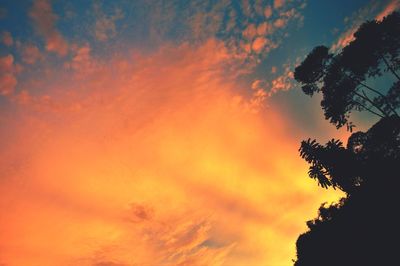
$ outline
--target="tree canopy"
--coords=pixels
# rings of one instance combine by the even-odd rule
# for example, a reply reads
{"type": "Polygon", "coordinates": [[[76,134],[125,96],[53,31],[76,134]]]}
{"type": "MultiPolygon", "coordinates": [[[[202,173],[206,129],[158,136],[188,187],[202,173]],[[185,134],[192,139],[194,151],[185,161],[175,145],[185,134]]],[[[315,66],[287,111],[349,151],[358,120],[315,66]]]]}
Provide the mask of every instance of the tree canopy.
{"type": "Polygon", "coordinates": [[[400,76],[397,72],[400,67],[400,15],[397,11],[379,21],[374,20],[365,22],[354,34],[354,39],[338,53],[330,52],[326,46],[318,46],[314,48],[300,65],[295,68],[294,78],[301,83],[303,92],[310,96],[321,91],[323,97],[321,104],[326,118],[338,128],[347,125],[351,131],[352,124],[349,120],[349,115],[352,110],[367,111],[380,117],[398,116],[397,110],[400,106],[400,76]],[[371,79],[379,77],[385,74],[392,74],[395,81],[386,92],[381,88],[374,88],[368,84],[371,79]]]}
{"type": "Polygon", "coordinates": [[[396,212],[399,200],[400,146],[400,118],[397,112],[400,106],[400,78],[398,72],[400,68],[400,14],[395,12],[380,21],[368,21],[361,25],[354,35],[354,40],[337,53],[333,53],[325,46],[315,47],[305,59],[295,70],[295,79],[300,82],[304,93],[310,96],[316,93],[322,93],[321,105],[327,120],[339,127],[346,125],[351,131],[353,126],[349,120],[350,111],[368,111],[381,119],[367,131],[353,133],[348,140],[346,147],[341,141],[333,139],[324,145],[310,139],[303,141],[299,150],[300,156],[310,164],[309,176],[317,180],[319,185],[325,188],[341,189],[346,195],[338,203],[330,205],[323,204],[319,210],[318,217],[307,222],[308,231],[299,236],[297,243],[297,259],[294,266],[328,265],[397,265],[397,236],[400,232],[398,225],[400,221],[396,212]],[[368,82],[383,76],[388,83],[393,83],[387,88],[373,88],[368,82]]]}

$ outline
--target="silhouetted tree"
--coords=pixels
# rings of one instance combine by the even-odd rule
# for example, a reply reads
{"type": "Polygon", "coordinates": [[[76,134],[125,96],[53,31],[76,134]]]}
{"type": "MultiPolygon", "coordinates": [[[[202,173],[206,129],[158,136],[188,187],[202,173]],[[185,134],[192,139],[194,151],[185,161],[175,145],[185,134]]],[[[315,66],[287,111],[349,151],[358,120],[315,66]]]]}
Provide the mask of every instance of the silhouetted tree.
{"type": "Polygon", "coordinates": [[[351,131],[353,125],[348,120],[351,110],[363,111],[364,110],[380,117],[387,117],[391,115],[397,115],[396,109],[400,107],[400,75],[396,72],[400,67],[400,13],[394,12],[380,22],[376,20],[365,22],[354,35],[354,39],[337,54],[331,53],[326,46],[317,46],[295,70],[294,75],[295,79],[302,84],[302,91],[311,97],[314,93],[322,92],[323,98],[321,103],[326,119],[328,119],[339,128],[346,124],[351,131]],[[369,79],[381,76],[386,73],[391,73],[396,80],[387,93],[382,93],[382,89],[373,88],[368,83],[369,79]]]}
{"type": "Polygon", "coordinates": [[[310,96],[321,91],[323,97],[321,104],[327,119],[338,127],[345,125],[351,130],[353,126],[348,120],[351,110],[367,111],[382,118],[366,132],[356,132],[351,135],[345,148],[341,141],[333,139],[324,145],[320,144],[315,140],[309,139],[301,143],[300,154],[310,165],[309,176],[317,180],[319,185],[325,188],[337,188],[345,192],[346,196],[337,203],[328,206],[324,204],[320,207],[318,217],[306,223],[309,229],[297,239],[297,259],[294,266],[327,265],[399,265],[398,250],[399,220],[397,212],[400,195],[400,119],[396,111],[400,106],[400,78],[397,72],[400,67],[400,14],[395,12],[380,21],[369,21],[363,24],[354,35],[354,40],[345,47],[336,55],[329,52],[328,47],[317,46],[295,70],[295,77],[302,85],[303,92],[310,96]],[[367,82],[386,73],[392,76],[389,80],[395,80],[386,93],[369,86],[367,82]]]}
{"type": "Polygon", "coordinates": [[[332,139],[325,145],[321,145],[314,140],[308,139],[307,141],[303,141],[301,145],[300,152],[301,157],[311,164],[309,171],[309,175],[310,177],[318,180],[319,185],[325,188],[331,187],[335,188],[339,188],[344,191],[349,193],[355,189],[360,185],[361,180],[357,171],[359,167],[357,159],[354,153],[344,147],[341,141],[332,139]]]}

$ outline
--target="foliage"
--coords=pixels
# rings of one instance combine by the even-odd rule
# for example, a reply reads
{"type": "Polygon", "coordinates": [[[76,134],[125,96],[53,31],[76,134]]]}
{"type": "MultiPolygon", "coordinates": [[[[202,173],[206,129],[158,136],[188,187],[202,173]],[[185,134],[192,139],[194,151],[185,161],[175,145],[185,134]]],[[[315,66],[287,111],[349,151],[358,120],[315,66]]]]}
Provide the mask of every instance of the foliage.
{"type": "Polygon", "coordinates": [[[334,188],[339,188],[344,191],[350,192],[358,186],[360,182],[360,177],[356,170],[359,167],[356,167],[357,161],[353,153],[343,147],[343,143],[338,140],[333,139],[325,145],[321,145],[314,140],[308,139],[307,141],[303,141],[300,148],[300,156],[310,164],[309,175],[311,178],[316,179],[321,187],[327,188],[331,186],[334,188]]]}
{"type": "Polygon", "coordinates": [[[400,106],[400,96],[399,87],[400,77],[397,72],[400,67],[400,13],[394,12],[380,22],[375,20],[364,22],[354,35],[354,39],[337,54],[330,53],[328,48],[324,46],[316,46],[305,59],[295,70],[294,76],[296,80],[302,84],[302,89],[305,94],[312,96],[316,93],[322,92],[323,97],[321,104],[326,118],[338,128],[346,125],[350,131],[354,127],[349,120],[349,116],[352,110],[369,112],[380,117],[387,117],[391,115],[398,115],[396,111],[400,106]],[[397,81],[385,95],[381,89],[372,88],[368,83],[370,79],[379,77],[386,73],[390,73],[397,81]]]}
{"type": "Polygon", "coordinates": [[[311,164],[309,173],[311,178],[316,178],[322,187],[336,187],[346,192],[346,196],[339,203],[330,205],[321,205],[317,218],[307,222],[309,231],[302,234],[297,241],[297,260],[294,266],[328,265],[396,265],[397,257],[393,243],[398,240],[393,236],[400,234],[398,226],[400,220],[394,212],[398,207],[399,197],[398,189],[400,185],[399,175],[400,171],[400,118],[394,116],[383,118],[366,132],[357,132],[352,134],[346,147],[339,141],[332,140],[325,145],[321,145],[314,140],[302,141],[301,154],[304,159],[311,164]]]}
{"type": "Polygon", "coordinates": [[[297,241],[297,259],[294,266],[329,265],[398,265],[397,246],[400,219],[396,213],[400,196],[398,192],[400,185],[399,175],[400,171],[400,118],[396,111],[400,106],[400,78],[397,73],[400,67],[400,14],[395,12],[380,21],[369,21],[363,24],[354,35],[355,39],[335,55],[329,52],[328,47],[316,46],[296,70],[295,77],[302,85],[303,92],[310,96],[321,91],[323,97],[321,103],[326,118],[338,127],[345,125],[351,130],[353,126],[348,120],[351,110],[368,111],[382,118],[366,132],[355,132],[349,137],[346,147],[341,141],[333,139],[324,145],[312,139],[301,141],[300,156],[310,164],[309,176],[317,181],[321,187],[339,189],[347,194],[338,203],[329,205],[324,204],[320,207],[317,218],[307,222],[308,231],[300,235],[297,241]],[[366,83],[389,72],[395,80],[386,93],[374,89],[366,83]]]}

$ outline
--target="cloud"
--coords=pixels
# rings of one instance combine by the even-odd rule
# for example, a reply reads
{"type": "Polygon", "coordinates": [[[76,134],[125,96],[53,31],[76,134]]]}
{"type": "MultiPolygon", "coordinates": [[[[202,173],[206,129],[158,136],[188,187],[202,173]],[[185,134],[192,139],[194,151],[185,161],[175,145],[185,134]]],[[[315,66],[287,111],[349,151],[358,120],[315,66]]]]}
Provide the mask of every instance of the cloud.
{"type": "Polygon", "coordinates": [[[367,19],[372,19],[381,20],[387,15],[396,10],[400,9],[400,2],[397,0],[391,0],[382,2],[376,1],[372,1],[364,7],[353,13],[351,17],[345,17],[345,23],[351,21],[347,28],[338,38],[333,44],[331,48],[332,51],[335,52],[341,49],[351,42],[354,38],[354,34],[362,23],[367,19]]]}
{"type": "Polygon", "coordinates": [[[109,261],[101,261],[99,262],[93,262],[95,263],[91,266],[127,266],[127,264],[123,264],[115,262],[109,261]]]}
{"type": "Polygon", "coordinates": [[[3,73],[0,77],[0,94],[3,95],[8,95],[12,94],[17,84],[17,80],[13,74],[7,73],[3,73]]]}
{"type": "Polygon", "coordinates": [[[10,32],[6,31],[4,31],[1,35],[1,41],[4,45],[9,47],[13,45],[14,42],[12,36],[10,32]]]}
{"type": "Polygon", "coordinates": [[[264,15],[267,19],[271,17],[272,15],[272,10],[271,6],[267,5],[269,6],[266,6],[264,11],[264,15]]]}
{"type": "Polygon", "coordinates": [[[27,64],[35,64],[38,60],[42,59],[42,55],[37,46],[36,46],[32,44],[25,44],[27,45],[22,45],[22,51],[21,58],[22,56],[22,61],[27,64]]]}
{"type": "Polygon", "coordinates": [[[272,95],[278,92],[279,91],[285,91],[289,90],[292,86],[291,87],[291,83],[287,82],[287,78],[291,78],[291,76],[290,76],[283,75],[276,78],[271,82],[272,86],[271,85],[270,95],[272,95]]]}
{"type": "MultiPolygon", "coordinates": [[[[295,82],[293,78],[293,73],[292,69],[294,64],[288,63],[283,65],[284,72],[270,81],[265,79],[259,79],[252,82],[251,89],[253,90],[253,94],[251,102],[256,106],[260,106],[269,98],[278,93],[290,90],[294,88],[294,84],[295,82]]],[[[272,65],[271,70],[271,74],[277,74],[277,67],[272,65]]],[[[299,62],[299,58],[294,61],[299,62]]]]}
{"type": "Polygon", "coordinates": [[[114,37],[117,33],[116,26],[116,22],[124,17],[122,10],[118,8],[116,8],[113,15],[111,15],[107,16],[107,15],[103,13],[102,8],[99,2],[95,2],[94,5],[94,11],[96,20],[95,23],[95,29],[94,33],[97,40],[102,41],[106,41],[114,37]]]}
{"type": "Polygon", "coordinates": [[[226,26],[226,30],[229,31],[233,30],[235,27],[237,18],[236,11],[233,9],[232,8],[229,12],[229,18],[226,26]]]}
{"type": "Polygon", "coordinates": [[[257,34],[257,29],[255,24],[249,24],[244,30],[242,34],[243,34],[243,37],[250,41],[252,41],[257,34]]]}
{"type": "Polygon", "coordinates": [[[76,45],[72,45],[71,48],[73,55],[70,61],[65,62],[64,65],[66,69],[68,69],[73,70],[76,76],[83,77],[87,76],[87,75],[92,73],[98,66],[96,61],[92,58],[91,53],[91,49],[90,45],[87,43],[81,46],[76,45]]]}
{"type": "Polygon", "coordinates": [[[267,39],[263,37],[258,37],[253,41],[252,46],[252,50],[256,53],[260,53],[264,47],[268,44],[268,39],[267,39]]]}
{"type": "MultiPolygon", "coordinates": [[[[238,21],[237,14],[238,10],[233,7],[230,1],[225,0],[223,1],[219,1],[209,6],[206,2],[201,3],[199,2],[190,4],[190,8],[185,11],[188,21],[182,21],[185,25],[187,22],[191,30],[191,33],[189,39],[196,41],[203,41],[209,38],[213,38],[221,31],[231,32],[237,30],[238,30],[238,21]],[[229,16],[228,22],[225,26],[224,19],[225,16],[229,16]]],[[[174,11],[169,14],[168,19],[172,21],[177,18],[172,17],[177,15],[174,11]]],[[[249,2],[244,4],[248,6],[249,2]]]]}
{"type": "MultiPolygon", "coordinates": [[[[292,18],[300,18],[301,16],[301,15],[295,8],[291,8],[291,9],[284,11],[282,11],[279,13],[281,17],[284,17],[289,19],[292,18]]],[[[301,7],[299,8],[303,8],[305,7],[301,7]]]]}
{"type": "Polygon", "coordinates": [[[260,23],[257,28],[257,34],[260,35],[267,35],[272,33],[273,32],[273,28],[272,25],[266,22],[262,22],[264,23],[260,23]]]}
{"type": "MultiPolygon", "coordinates": [[[[270,97],[275,94],[281,91],[287,91],[293,88],[293,84],[294,80],[293,79],[294,75],[291,69],[291,65],[287,63],[284,67],[284,73],[271,81],[271,87],[268,93],[269,98],[270,97]]],[[[276,72],[276,68],[272,67],[271,71],[272,73],[276,72]]]]}
{"type": "Polygon", "coordinates": [[[57,29],[56,24],[58,17],[53,11],[52,9],[50,0],[34,0],[33,5],[29,13],[30,18],[33,20],[36,31],[44,38],[45,42],[45,47],[47,51],[56,53],[60,56],[65,56],[68,52],[68,43],[57,29]]]}
{"type": "Polygon", "coordinates": [[[351,28],[341,35],[336,42],[332,45],[331,50],[335,52],[341,49],[347,45],[353,40],[354,40],[354,34],[358,28],[358,26],[356,27],[351,28]]]}
{"type": "Polygon", "coordinates": [[[154,211],[151,207],[143,205],[143,204],[132,203],[130,207],[131,207],[131,212],[129,216],[129,217],[126,218],[135,223],[146,221],[148,221],[152,219],[154,215],[154,211]]]}
{"type": "Polygon", "coordinates": [[[277,9],[278,9],[284,6],[285,2],[285,0],[274,0],[274,8],[277,9]]]}
{"type": "MultiPolygon", "coordinates": [[[[84,266],[101,265],[289,265],[295,253],[295,239],[305,228],[304,221],[313,216],[320,202],[336,198],[337,194],[315,190],[315,183],[306,177],[306,165],[297,154],[298,142],[285,128],[292,123],[276,109],[263,109],[252,113],[248,104],[253,95],[247,95],[228,71],[233,59],[224,41],[211,39],[201,44],[166,44],[151,54],[132,49],[121,55],[92,55],[89,45],[70,47],[80,72],[79,62],[94,61],[97,66],[85,75],[77,76],[63,65],[59,67],[42,62],[43,75],[31,75],[21,82],[30,85],[17,94],[21,104],[3,110],[0,125],[0,168],[4,178],[0,178],[0,205],[8,204],[9,208],[0,208],[0,235],[3,250],[1,260],[8,265],[80,265],[84,266]]],[[[255,83],[251,93],[262,97],[264,82],[255,83]]],[[[5,60],[4,67],[10,71],[12,62],[5,60]]]]}
{"type": "MultiPolygon", "coordinates": [[[[149,30],[151,38],[158,41],[163,37],[167,39],[173,37],[173,41],[187,41],[191,43],[198,43],[206,41],[211,38],[217,38],[223,41],[228,49],[232,57],[241,58],[246,69],[256,66],[268,55],[270,51],[278,47],[278,44],[287,36],[282,33],[283,29],[296,20],[302,22],[301,10],[305,5],[296,6],[293,2],[277,3],[279,10],[274,11],[274,20],[278,20],[274,26],[274,21],[271,21],[272,12],[272,6],[260,1],[243,1],[241,5],[234,5],[231,1],[225,0],[210,4],[203,2],[190,2],[185,8],[176,10],[176,6],[172,5],[166,5],[162,10],[159,4],[155,4],[151,5],[152,14],[148,14],[151,26],[149,30]],[[267,38],[275,45],[266,45],[263,49],[255,54],[252,49],[253,42],[257,37],[267,38]],[[179,31],[176,29],[179,25],[179,31]],[[241,17],[237,16],[241,13],[241,17]]],[[[260,38],[255,44],[260,44],[260,38]]]]}
{"type": "Polygon", "coordinates": [[[400,8],[400,1],[398,0],[392,0],[388,2],[388,3],[381,12],[376,15],[375,18],[376,20],[381,21],[384,17],[388,15],[394,11],[399,10],[400,8]]]}
{"type": "Polygon", "coordinates": [[[263,16],[264,10],[264,5],[262,1],[255,1],[253,7],[254,10],[258,16],[263,16]]]}
{"type": "MultiPolygon", "coordinates": [[[[216,36],[220,35],[225,37],[223,39],[232,53],[238,57],[242,57],[246,63],[247,68],[252,68],[259,64],[272,50],[277,48],[282,41],[288,35],[281,32],[289,25],[291,21],[296,21],[301,25],[303,18],[301,11],[305,6],[303,4],[297,7],[291,4],[277,3],[280,9],[273,13],[276,14],[271,22],[272,11],[272,7],[268,5],[259,3],[245,2],[241,9],[252,10],[256,12],[244,12],[244,10],[239,10],[245,14],[246,18],[240,24],[234,19],[229,19],[227,24],[230,27],[224,28],[224,24],[218,23],[212,25],[219,25],[219,31],[214,32],[216,36]],[[240,30],[242,39],[238,42],[236,33],[240,30]],[[259,13],[260,7],[263,12],[259,13]],[[261,19],[257,17],[258,12],[261,19]]],[[[232,11],[234,7],[230,6],[231,13],[235,14],[237,13],[232,11]]],[[[224,12],[218,15],[224,17],[224,12]]],[[[203,29],[204,27],[199,26],[198,29],[203,29]]]]}
{"type": "Polygon", "coordinates": [[[10,54],[7,55],[0,58],[0,94],[6,96],[4,95],[9,95],[13,93],[15,88],[17,84],[17,80],[15,76],[15,72],[16,72],[14,64],[14,57],[10,54]]]}
{"type": "Polygon", "coordinates": [[[287,23],[287,19],[283,18],[279,18],[274,21],[274,26],[277,28],[283,28],[285,27],[287,23]]]}

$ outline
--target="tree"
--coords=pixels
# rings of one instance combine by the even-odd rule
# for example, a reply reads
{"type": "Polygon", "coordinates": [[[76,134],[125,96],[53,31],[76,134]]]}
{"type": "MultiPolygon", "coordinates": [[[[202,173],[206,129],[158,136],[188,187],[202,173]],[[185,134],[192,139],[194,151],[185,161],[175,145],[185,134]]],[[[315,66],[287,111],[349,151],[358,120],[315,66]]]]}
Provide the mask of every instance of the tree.
{"type": "Polygon", "coordinates": [[[331,187],[340,189],[345,192],[350,193],[360,185],[361,181],[357,170],[359,169],[358,162],[356,155],[344,147],[341,141],[332,139],[325,145],[321,145],[314,140],[308,139],[307,141],[303,141],[301,145],[300,152],[301,157],[311,164],[309,171],[309,176],[314,179],[318,180],[319,185],[325,188],[331,187]]]}
{"type": "Polygon", "coordinates": [[[295,69],[294,78],[301,83],[303,92],[310,96],[321,91],[323,97],[321,104],[326,118],[338,128],[346,125],[350,131],[354,125],[348,120],[352,110],[367,111],[382,118],[394,115],[398,116],[397,110],[400,106],[400,76],[397,72],[400,67],[400,13],[394,12],[380,22],[375,20],[365,22],[356,32],[352,41],[337,54],[331,53],[327,47],[321,46],[315,47],[302,63],[295,69]],[[367,82],[388,73],[392,74],[396,80],[385,95],[382,89],[372,88],[367,82]]]}
{"type": "MultiPolygon", "coordinates": [[[[382,118],[395,117],[399,118],[397,110],[400,106],[400,78],[396,71],[400,69],[400,16],[399,12],[394,12],[379,22],[374,20],[365,22],[354,34],[354,39],[337,54],[330,53],[328,48],[324,46],[316,46],[305,59],[295,70],[294,78],[302,84],[302,89],[305,94],[311,96],[315,93],[322,92],[323,97],[321,104],[326,118],[338,128],[346,124],[350,131],[355,126],[348,120],[351,110],[367,111],[382,118]],[[372,78],[380,77],[385,73],[390,73],[395,80],[389,89],[385,94],[373,88],[367,84],[372,78]]],[[[310,139],[301,143],[300,154],[310,165],[309,176],[317,180],[320,185],[325,188],[331,187],[340,189],[348,193],[359,187],[363,179],[358,172],[360,161],[349,149],[345,149],[340,141],[332,140],[324,146],[310,139]]],[[[361,141],[362,133],[358,132],[350,138],[350,142],[357,139],[361,141]]]]}
{"type": "Polygon", "coordinates": [[[365,21],[354,35],[354,40],[336,54],[331,53],[326,46],[316,46],[295,71],[295,79],[301,83],[303,92],[309,96],[321,92],[323,97],[321,103],[326,118],[338,128],[346,125],[350,131],[354,127],[348,118],[352,110],[366,111],[380,117],[379,121],[365,132],[355,132],[349,138],[346,147],[341,141],[333,139],[324,145],[315,140],[309,139],[301,143],[300,156],[310,164],[309,176],[317,180],[319,185],[325,188],[338,188],[347,194],[338,203],[320,206],[318,217],[307,222],[308,231],[300,235],[297,241],[297,259],[294,266],[325,265],[399,265],[397,254],[397,236],[400,232],[398,225],[400,221],[396,212],[400,198],[398,191],[400,186],[400,118],[396,110],[400,107],[400,78],[398,73],[400,66],[400,14],[395,12],[380,21],[365,21]],[[382,76],[393,83],[385,93],[382,89],[371,88],[370,81],[382,76]]]}

